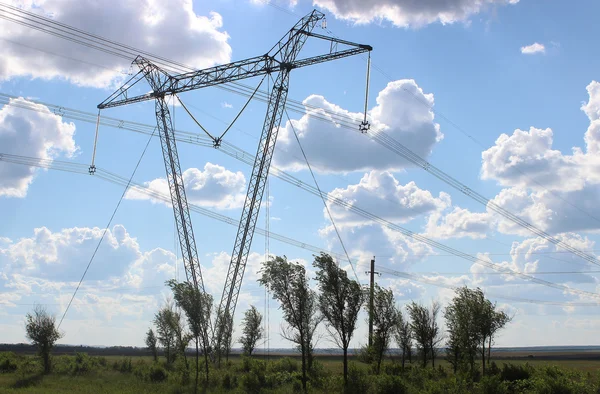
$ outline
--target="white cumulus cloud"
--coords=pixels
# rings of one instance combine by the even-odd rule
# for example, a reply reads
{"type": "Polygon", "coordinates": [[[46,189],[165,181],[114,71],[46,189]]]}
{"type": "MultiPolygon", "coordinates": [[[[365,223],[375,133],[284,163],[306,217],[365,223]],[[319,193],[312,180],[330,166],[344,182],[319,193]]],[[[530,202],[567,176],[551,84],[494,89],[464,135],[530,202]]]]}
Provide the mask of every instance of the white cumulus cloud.
{"type": "Polygon", "coordinates": [[[384,20],[391,21],[396,27],[412,27],[417,28],[429,24],[438,22],[444,24],[449,24],[466,21],[472,16],[483,11],[487,8],[518,3],[520,0],[423,0],[419,1],[409,0],[315,0],[314,4],[326,9],[333,13],[336,17],[361,24],[384,20]]]}
{"type": "MultiPolygon", "coordinates": [[[[22,98],[9,100],[12,105],[5,105],[0,111],[0,154],[12,154],[47,159],[53,159],[61,155],[71,158],[78,150],[74,140],[75,127],[73,123],[65,123],[60,116],[54,114],[44,105],[32,103],[22,98]],[[25,104],[29,107],[35,107],[35,112],[16,107],[20,104],[25,104]]],[[[25,197],[29,186],[33,180],[37,168],[12,164],[0,161],[0,196],[15,197],[25,197]]]]}
{"type": "Polygon", "coordinates": [[[521,53],[524,54],[528,55],[540,53],[545,53],[546,47],[542,44],[540,44],[536,42],[530,45],[521,47],[521,53]]]}
{"type": "MultiPolygon", "coordinates": [[[[244,201],[246,180],[243,173],[230,171],[221,166],[210,163],[206,163],[203,170],[192,168],[185,170],[182,175],[186,192],[186,195],[189,202],[200,206],[221,209],[232,209],[241,207],[244,201]]],[[[168,184],[166,178],[159,178],[143,184],[152,191],[160,193],[168,196],[170,195],[168,184]]],[[[149,200],[153,202],[165,203],[164,201],[156,199],[146,194],[140,189],[134,187],[129,190],[124,198],[134,200],[149,200]]]]}
{"type": "MultiPolygon", "coordinates": [[[[328,194],[332,197],[339,199],[368,212],[392,222],[399,223],[407,222],[418,216],[438,210],[443,210],[450,202],[450,196],[442,192],[438,197],[434,197],[429,191],[421,189],[412,181],[402,186],[392,173],[385,171],[372,171],[365,174],[358,184],[349,185],[345,188],[336,188],[328,194]]],[[[353,226],[371,223],[373,221],[360,216],[346,208],[328,201],[329,209],[335,221],[340,227],[353,226]]]]}
{"type": "MultiPolygon", "coordinates": [[[[532,127],[527,131],[517,129],[511,135],[503,134],[497,139],[494,145],[482,153],[481,179],[494,180],[506,187],[492,201],[520,217],[550,233],[593,231],[600,229],[600,213],[597,202],[600,196],[600,161],[598,154],[600,150],[600,84],[594,81],[587,86],[589,100],[580,108],[588,117],[590,124],[584,135],[585,148],[573,147],[570,155],[553,148],[553,132],[550,128],[540,129],[532,127]]],[[[498,229],[502,232],[522,234],[528,234],[524,229],[506,220],[498,218],[498,229]]]]}
{"type": "MultiPolygon", "coordinates": [[[[305,169],[305,163],[293,133],[292,126],[296,131],[313,169],[322,172],[341,172],[366,171],[374,169],[394,171],[410,166],[409,162],[381,146],[358,131],[358,125],[363,119],[364,114],[351,112],[329,102],[323,96],[311,95],[304,102],[308,114],[285,124],[280,130],[277,149],[274,158],[276,164],[279,168],[294,171],[305,169]],[[339,126],[332,114],[352,118],[357,130],[350,130],[339,126]],[[332,121],[327,123],[308,115],[313,114],[332,121]]],[[[414,80],[398,80],[389,83],[377,96],[377,105],[369,111],[372,130],[382,130],[422,157],[428,156],[435,144],[444,137],[439,129],[439,124],[435,123],[432,108],[434,104],[434,96],[430,93],[424,93],[414,80]]]]}
{"type": "MultiPolygon", "coordinates": [[[[30,1],[12,0],[13,5],[88,32],[195,67],[201,68],[228,62],[231,54],[227,33],[222,31],[223,21],[220,15],[213,12],[208,15],[197,15],[193,9],[192,0],[173,0],[169,1],[147,0],[107,0],[99,2],[94,0],[54,0],[30,1]]],[[[46,79],[56,78],[65,79],[77,85],[100,87],[109,86],[123,77],[118,70],[127,70],[135,54],[130,59],[116,56],[85,46],[6,20],[0,20],[0,48],[3,54],[0,60],[0,78],[26,77],[46,79]]]]}

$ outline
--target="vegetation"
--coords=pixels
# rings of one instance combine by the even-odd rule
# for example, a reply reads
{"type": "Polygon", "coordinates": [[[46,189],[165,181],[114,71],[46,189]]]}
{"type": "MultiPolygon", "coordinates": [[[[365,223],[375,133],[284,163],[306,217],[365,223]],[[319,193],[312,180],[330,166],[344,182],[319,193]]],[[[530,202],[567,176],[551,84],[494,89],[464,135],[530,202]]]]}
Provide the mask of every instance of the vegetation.
{"type": "Polygon", "coordinates": [[[44,373],[50,373],[51,369],[51,364],[50,353],[56,342],[63,336],[58,330],[56,326],[56,318],[47,312],[45,308],[40,305],[35,305],[33,312],[26,314],[26,337],[37,347],[38,353],[41,357],[43,362],[44,373]]]}
{"type": "Polygon", "coordinates": [[[244,315],[243,322],[242,335],[239,341],[241,343],[244,354],[248,356],[252,356],[252,354],[258,341],[263,337],[262,316],[254,305],[246,311],[244,315]]]}
{"type": "Polygon", "coordinates": [[[323,253],[316,257],[313,265],[318,269],[316,280],[319,286],[320,293],[318,297],[319,309],[326,322],[326,328],[336,344],[343,352],[343,369],[344,383],[347,384],[348,374],[348,366],[347,353],[349,345],[355,330],[359,312],[364,300],[364,293],[359,283],[349,279],[347,273],[337,265],[329,255],[323,253]]]}
{"type": "Polygon", "coordinates": [[[180,337],[188,334],[181,334],[183,330],[179,321],[174,315],[172,318],[174,327],[173,331],[178,333],[179,342],[183,346],[180,350],[185,358],[185,349],[189,340],[193,339],[195,343],[195,378],[196,386],[198,385],[199,357],[199,350],[201,343],[205,360],[205,378],[207,382],[209,378],[208,360],[209,346],[209,332],[212,303],[212,296],[206,293],[203,293],[189,282],[178,283],[174,280],[170,280],[166,284],[172,289],[176,303],[186,314],[188,326],[191,332],[189,336],[186,336],[187,342],[180,337]],[[185,347],[182,343],[186,343],[185,347]]]}
{"type": "Polygon", "coordinates": [[[378,375],[385,353],[389,348],[394,328],[398,323],[398,311],[396,307],[393,292],[389,289],[384,289],[375,284],[373,299],[373,329],[373,347],[372,351],[375,357],[376,367],[376,372],[378,375]]]}
{"type": "Polygon", "coordinates": [[[145,332],[146,357],[112,359],[79,353],[69,356],[54,356],[56,362],[51,372],[50,354],[55,342],[62,336],[55,326],[55,318],[39,306],[27,315],[26,334],[38,350],[38,358],[6,352],[0,354],[0,388],[5,385],[15,392],[107,392],[206,392],[272,393],[276,392],[353,393],[483,393],[488,394],[517,393],[600,393],[599,379],[592,375],[554,366],[534,366],[530,364],[504,364],[501,368],[491,361],[491,347],[497,334],[512,320],[485,297],[481,289],[459,288],[443,312],[445,336],[440,321],[441,304],[435,301],[429,306],[413,302],[406,305],[406,316],[396,304],[392,290],[375,285],[371,310],[374,327],[372,343],[361,363],[349,362],[348,349],[354,334],[359,313],[367,293],[325,253],[315,257],[313,265],[317,270],[318,292],[310,288],[305,266],[276,257],[264,263],[259,273],[259,283],[270,289],[283,313],[282,336],[297,346],[301,361],[289,358],[262,360],[253,355],[257,343],[262,337],[262,316],[254,306],[245,312],[240,340],[245,355],[229,360],[233,327],[231,315],[218,319],[216,330],[225,334],[217,349],[210,349],[212,298],[187,282],[179,283],[173,280],[167,282],[173,293],[173,301],[167,301],[153,317],[154,327],[145,332]],[[316,330],[322,321],[326,331],[344,354],[335,361],[313,358],[316,330]],[[188,363],[186,348],[193,339],[195,346],[195,363],[188,363]],[[435,364],[437,351],[445,351],[447,364],[435,364]],[[419,359],[412,357],[413,343],[419,352],[419,359]],[[394,339],[400,352],[390,352],[394,339]],[[225,355],[226,362],[220,363],[221,355],[225,355]],[[201,369],[205,378],[199,383],[201,369]],[[200,353],[205,356],[200,364],[200,353]]]}
{"type": "Polygon", "coordinates": [[[286,257],[277,257],[264,263],[260,272],[261,276],[258,281],[262,285],[268,287],[279,304],[288,327],[282,327],[282,336],[298,346],[301,354],[302,364],[302,389],[306,391],[308,378],[307,373],[312,370],[313,364],[312,350],[314,346],[313,339],[316,329],[322,318],[318,313],[317,295],[315,291],[310,289],[305,269],[301,264],[288,262],[286,257]]]}
{"type": "Polygon", "coordinates": [[[486,299],[481,289],[470,289],[462,286],[455,291],[456,295],[446,308],[444,314],[448,331],[447,352],[447,359],[453,366],[454,372],[469,370],[473,371],[475,367],[475,360],[478,353],[481,357],[482,363],[482,370],[485,374],[486,360],[489,365],[490,359],[491,346],[494,336],[511,320],[504,312],[496,310],[496,305],[486,299]]]}
{"type": "MultiPolygon", "coordinates": [[[[365,364],[350,361],[348,368],[348,386],[345,393],[375,394],[382,393],[426,394],[441,393],[507,394],[512,393],[537,394],[591,394],[600,391],[598,375],[566,367],[514,363],[497,365],[492,361],[485,375],[473,376],[462,374],[452,374],[452,365],[444,363],[434,368],[407,363],[403,371],[399,361],[387,360],[381,364],[381,371],[378,376],[365,364]]],[[[19,393],[61,393],[68,392],[73,394],[99,392],[122,393],[190,393],[194,391],[194,382],[181,384],[181,371],[176,367],[177,363],[167,364],[165,359],[154,362],[152,357],[97,357],[84,354],[54,356],[52,373],[43,375],[43,366],[40,358],[5,352],[0,354],[0,366],[11,365],[8,370],[0,368],[0,392],[19,393]]],[[[225,363],[219,368],[210,367],[210,378],[208,382],[201,382],[198,388],[207,393],[292,393],[301,390],[301,368],[299,360],[288,358],[273,359],[266,361],[255,358],[232,357],[230,363],[225,363]]],[[[344,393],[341,357],[330,361],[317,356],[314,363],[321,366],[310,375],[307,391],[311,393],[344,393]]],[[[597,370],[600,364],[597,360],[586,363],[590,369],[597,370]]]]}

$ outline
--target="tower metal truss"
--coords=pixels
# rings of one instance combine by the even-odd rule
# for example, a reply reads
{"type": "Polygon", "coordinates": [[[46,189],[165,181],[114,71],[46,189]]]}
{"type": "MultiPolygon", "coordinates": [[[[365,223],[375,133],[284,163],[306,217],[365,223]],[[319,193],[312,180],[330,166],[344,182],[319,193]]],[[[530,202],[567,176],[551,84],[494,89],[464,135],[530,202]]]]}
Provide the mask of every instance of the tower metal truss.
{"type": "Polygon", "coordinates": [[[256,225],[279,130],[285,108],[291,70],[363,53],[370,52],[372,47],[314,33],[315,26],[326,17],[315,9],[294,25],[271,49],[267,54],[227,64],[175,75],[170,74],[139,55],[134,62],[140,71],[97,107],[101,110],[155,99],[155,111],[167,177],[187,279],[202,291],[205,292],[179,161],[171,117],[165,97],[206,87],[233,82],[257,76],[277,74],[269,95],[268,105],[233,250],[212,336],[211,346],[220,360],[223,341],[230,337],[231,326],[256,225]],[[329,53],[301,59],[296,59],[309,36],[331,42],[329,53]],[[153,90],[147,94],[129,96],[130,89],[145,78],[153,90]],[[339,45],[347,49],[338,50],[339,45]]]}

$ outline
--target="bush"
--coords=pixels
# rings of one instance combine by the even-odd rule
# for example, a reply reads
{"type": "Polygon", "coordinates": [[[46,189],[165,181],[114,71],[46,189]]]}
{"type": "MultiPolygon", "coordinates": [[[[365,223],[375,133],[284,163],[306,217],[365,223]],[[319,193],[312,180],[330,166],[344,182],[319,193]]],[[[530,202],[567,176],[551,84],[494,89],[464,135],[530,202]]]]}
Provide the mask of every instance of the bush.
{"type": "Polygon", "coordinates": [[[128,358],[125,358],[120,361],[115,361],[113,364],[113,369],[122,373],[131,373],[133,370],[132,362],[130,357],[126,357],[128,358]]]}
{"type": "Polygon", "coordinates": [[[221,387],[225,390],[232,390],[236,388],[237,388],[238,383],[237,379],[237,375],[233,374],[229,372],[224,372],[226,373],[222,376],[221,387]]]}
{"type": "Polygon", "coordinates": [[[374,393],[379,394],[403,394],[408,392],[408,389],[405,383],[400,376],[395,376],[383,374],[376,377],[375,384],[375,388],[374,393]]]}
{"type": "Polygon", "coordinates": [[[369,379],[367,375],[364,370],[360,369],[354,362],[350,362],[348,368],[348,381],[347,394],[364,394],[368,392],[369,388],[369,379]]]}
{"type": "Polygon", "coordinates": [[[96,361],[85,353],[76,353],[75,357],[71,359],[68,365],[68,372],[75,375],[87,373],[93,370],[95,366],[96,361]]]}
{"type": "Polygon", "coordinates": [[[503,364],[502,370],[500,374],[502,380],[512,382],[520,380],[525,380],[529,379],[531,375],[532,369],[529,364],[521,365],[507,364],[503,364]]]}
{"type": "Polygon", "coordinates": [[[164,367],[156,363],[154,363],[149,367],[148,372],[148,379],[152,382],[161,382],[165,381],[168,377],[168,374],[164,367]]]}
{"type": "Polygon", "coordinates": [[[286,372],[291,373],[300,371],[300,365],[298,361],[293,359],[289,357],[285,357],[276,361],[269,363],[269,370],[273,372],[286,372]]]}
{"type": "Polygon", "coordinates": [[[0,354],[0,372],[3,373],[7,373],[14,372],[17,370],[18,366],[15,353],[10,352],[12,353],[4,353],[0,354]]]}
{"type": "Polygon", "coordinates": [[[264,382],[262,382],[257,374],[253,372],[243,374],[240,380],[240,384],[243,389],[245,393],[258,393],[260,392],[264,382]]]}
{"type": "Polygon", "coordinates": [[[479,389],[482,394],[504,394],[508,393],[508,387],[505,382],[501,381],[500,377],[496,375],[490,376],[484,376],[481,380],[479,384],[479,389]]]}

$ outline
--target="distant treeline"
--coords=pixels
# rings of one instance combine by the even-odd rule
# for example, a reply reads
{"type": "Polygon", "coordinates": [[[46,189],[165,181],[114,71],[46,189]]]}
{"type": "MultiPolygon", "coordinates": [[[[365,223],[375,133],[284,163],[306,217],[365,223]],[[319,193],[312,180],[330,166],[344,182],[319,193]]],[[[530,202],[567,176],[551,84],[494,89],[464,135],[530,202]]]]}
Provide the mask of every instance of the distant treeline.
{"type": "MultiPolygon", "coordinates": [[[[89,346],[84,346],[62,345],[58,344],[53,350],[53,354],[65,354],[86,353],[90,355],[103,356],[153,356],[147,349],[143,348],[128,346],[97,347],[89,346]]],[[[8,351],[20,354],[36,354],[37,350],[34,345],[26,344],[20,343],[22,344],[0,344],[0,352],[4,351],[8,351]]]]}

